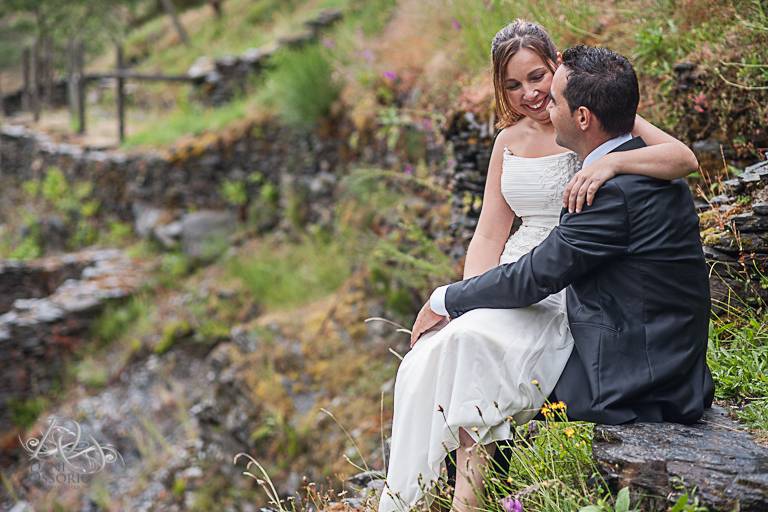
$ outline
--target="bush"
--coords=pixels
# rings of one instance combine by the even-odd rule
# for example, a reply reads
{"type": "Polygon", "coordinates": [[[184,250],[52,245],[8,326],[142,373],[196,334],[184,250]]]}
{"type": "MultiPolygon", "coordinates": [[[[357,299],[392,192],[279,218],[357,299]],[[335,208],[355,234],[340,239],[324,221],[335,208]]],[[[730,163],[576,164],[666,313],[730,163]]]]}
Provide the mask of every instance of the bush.
{"type": "Polygon", "coordinates": [[[281,117],[287,124],[300,127],[308,127],[329,114],[331,106],[340,93],[340,86],[333,75],[333,68],[327,52],[317,44],[298,50],[285,50],[277,53],[273,60],[273,67],[268,73],[265,89],[261,95],[263,101],[275,107],[281,117]]]}

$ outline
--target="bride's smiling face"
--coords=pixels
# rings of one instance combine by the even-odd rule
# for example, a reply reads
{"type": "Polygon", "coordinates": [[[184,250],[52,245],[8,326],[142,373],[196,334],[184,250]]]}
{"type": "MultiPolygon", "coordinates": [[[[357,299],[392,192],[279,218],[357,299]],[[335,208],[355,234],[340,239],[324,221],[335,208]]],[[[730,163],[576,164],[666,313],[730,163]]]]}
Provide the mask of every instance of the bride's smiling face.
{"type": "Polygon", "coordinates": [[[553,73],[547,65],[538,54],[527,48],[521,48],[510,59],[506,66],[506,73],[504,83],[504,89],[511,106],[519,113],[541,123],[549,123],[549,115],[547,107],[550,100],[549,94],[553,73]]]}

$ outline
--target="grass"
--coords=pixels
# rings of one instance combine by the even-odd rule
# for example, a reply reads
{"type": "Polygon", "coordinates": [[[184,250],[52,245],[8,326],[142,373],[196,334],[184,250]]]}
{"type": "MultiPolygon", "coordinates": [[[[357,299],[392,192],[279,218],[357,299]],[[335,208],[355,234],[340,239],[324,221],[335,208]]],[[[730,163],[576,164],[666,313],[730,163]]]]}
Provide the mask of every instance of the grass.
{"type": "Polygon", "coordinates": [[[350,256],[339,243],[324,236],[305,235],[297,244],[286,245],[271,241],[267,237],[253,252],[233,258],[227,264],[230,275],[244,284],[249,293],[268,308],[284,308],[297,306],[335,291],[350,273],[350,256]]]}
{"type": "Polygon", "coordinates": [[[148,147],[161,147],[170,145],[185,136],[198,135],[205,132],[219,130],[231,123],[246,117],[253,100],[242,97],[218,107],[204,107],[188,101],[183,93],[178,97],[177,108],[169,113],[163,113],[153,122],[144,123],[145,128],[140,129],[136,133],[128,134],[123,144],[123,148],[148,147]]]}
{"type": "Polygon", "coordinates": [[[753,428],[764,430],[768,430],[768,375],[768,315],[764,308],[741,307],[730,310],[728,315],[715,316],[711,324],[708,357],[708,363],[715,381],[716,398],[740,405],[736,414],[744,423],[753,428]]]}
{"type": "Polygon", "coordinates": [[[332,74],[333,70],[327,50],[318,45],[312,45],[299,50],[285,50],[277,54],[273,59],[273,68],[267,73],[265,86],[258,96],[263,103],[269,106],[274,106],[285,123],[294,126],[311,126],[320,119],[329,115],[332,103],[338,98],[340,87],[332,74]]]}

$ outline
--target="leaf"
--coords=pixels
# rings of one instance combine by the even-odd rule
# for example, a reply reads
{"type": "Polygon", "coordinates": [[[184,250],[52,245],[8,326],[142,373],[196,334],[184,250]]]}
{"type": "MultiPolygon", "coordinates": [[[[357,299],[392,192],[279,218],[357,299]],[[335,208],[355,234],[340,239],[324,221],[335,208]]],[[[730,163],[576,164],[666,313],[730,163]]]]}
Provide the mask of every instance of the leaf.
{"type": "Polygon", "coordinates": [[[603,510],[601,507],[594,505],[588,505],[590,506],[586,506],[579,509],[579,512],[603,512],[603,510]]]}
{"type": "Polygon", "coordinates": [[[615,507],[615,512],[628,512],[630,503],[629,488],[625,487],[618,492],[615,507]]]}

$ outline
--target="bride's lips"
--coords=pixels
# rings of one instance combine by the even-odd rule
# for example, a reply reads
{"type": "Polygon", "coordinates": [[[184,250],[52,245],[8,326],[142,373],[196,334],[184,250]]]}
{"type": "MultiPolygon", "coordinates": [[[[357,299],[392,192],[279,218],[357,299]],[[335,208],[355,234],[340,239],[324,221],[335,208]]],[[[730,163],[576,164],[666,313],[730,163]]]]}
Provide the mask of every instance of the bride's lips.
{"type": "Polygon", "coordinates": [[[523,105],[526,109],[533,113],[537,113],[541,112],[546,109],[547,104],[549,99],[549,95],[544,95],[541,99],[534,103],[524,104],[523,105]]]}

